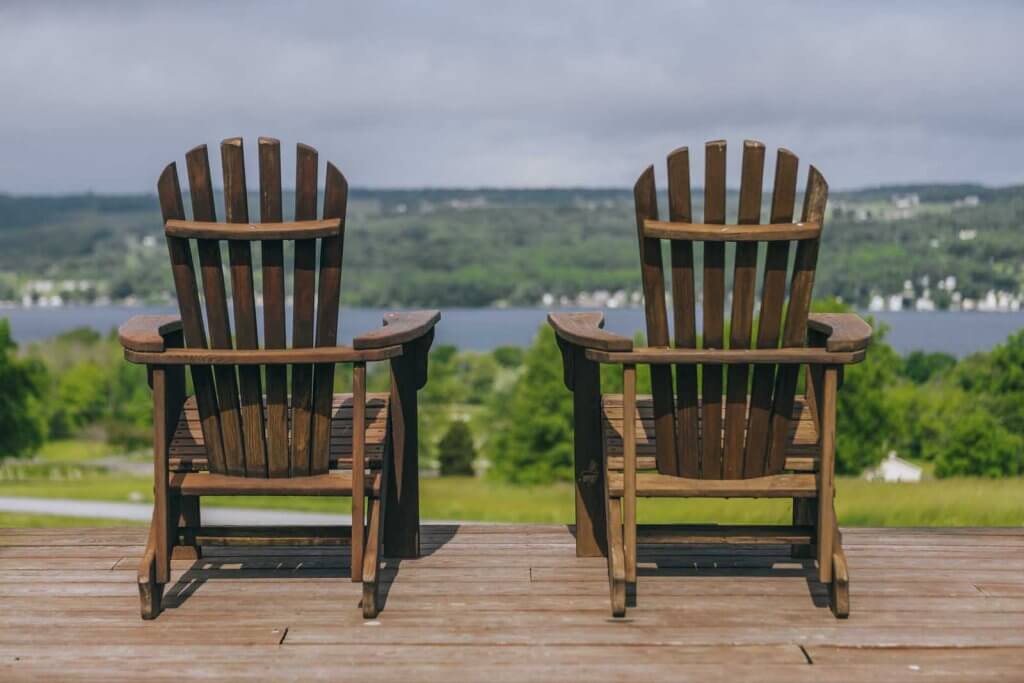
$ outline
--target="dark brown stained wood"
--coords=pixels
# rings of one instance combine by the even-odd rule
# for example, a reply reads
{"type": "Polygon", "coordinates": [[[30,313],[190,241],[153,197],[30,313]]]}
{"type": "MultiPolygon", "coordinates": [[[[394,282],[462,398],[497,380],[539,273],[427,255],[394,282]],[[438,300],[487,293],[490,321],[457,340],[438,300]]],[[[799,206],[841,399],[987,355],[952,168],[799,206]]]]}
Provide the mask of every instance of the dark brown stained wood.
{"type": "MultiPolygon", "coordinates": [[[[725,478],[735,479],[744,477],[744,441],[747,423],[748,382],[750,365],[730,365],[727,372],[727,387],[723,458],[723,473],[725,478]]],[[[736,245],[734,270],[732,308],[730,319],[730,350],[750,349],[757,273],[758,242],[743,242],[736,245]]],[[[760,222],[765,149],[762,143],[751,141],[745,141],[743,150],[738,220],[741,225],[754,225],[760,222]]]]}
{"type": "MultiPolygon", "coordinates": [[[[157,353],[125,350],[125,358],[132,362],[156,365],[177,365],[188,364],[222,366],[252,366],[264,364],[313,363],[330,363],[385,360],[402,355],[402,346],[387,347],[359,350],[348,347],[287,348],[278,350],[268,349],[245,350],[241,349],[170,349],[157,353]]],[[[812,354],[811,358],[826,358],[833,362],[840,363],[852,354],[846,353],[830,353],[821,348],[805,351],[793,350],[797,353],[812,354]]]]}
{"type": "Polygon", "coordinates": [[[325,238],[337,236],[341,228],[341,221],[337,219],[330,220],[310,220],[285,223],[269,221],[260,223],[228,224],[211,221],[198,221],[170,220],[165,223],[165,233],[172,236],[188,238],[247,242],[269,240],[289,240],[325,238]]]}
{"type": "MultiPolygon", "coordinates": [[[[676,448],[677,472],[683,477],[699,477],[701,453],[698,408],[698,371],[696,365],[679,365],[675,367],[676,387],[676,448]]],[[[693,241],[679,240],[671,242],[671,259],[675,346],[679,348],[695,348],[697,340],[696,329],[696,300],[693,241]]],[[[690,170],[688,148],[674,150],[667,159],[668,181],[669,218],[673,222],[687,223],[692,221],[690,170]]]]}
{"type": "Polygon", "coordinates": [[[641,542],[653,544],[681,544],[728,543],[734,545],[750,545],[792,543],[807,543],[812,539],[813,529],[810,525],[783,526],[779,525],[752,525],[738,526],[714,524],[710,525],[641,525],[637,531],[641,542]]]}
{"type": "Polygon", "coordinates": [[[569,343],[582,347],[606,350],[627,351],[632,350],[632,340],[603,330],[604,316],[601,312],[591,311],[574,313],[549,313],[548,321],[559,337],[569,343]]]}
{"type": "MultiPolygon", "coordinates": [[[[790,246],[788,241],[776,241],[767,243],[756,348],[776,348],[779,344],[782,316],[786,294],[786,280],[790,246]]],[[[761,476],[765,471],[769,442],[769,432],[772,397],[776,366],[768,364],[755,366],[752,380],[746,451],[744,461],[744,477],[761,476]]],[[[794,210],[798,164],[798,158],[786,149],[780,149],[777,154],[770,220],[774,222],[792,221],[794,210]]]]}
{"type": "MultiPolygon", "coordinates": [[[[339,313],[340,287],[343,253],[343,224],[347,206],[348,184],[341,172],[333,164],[327,163],[323,217],[342,220],[342,229],[334,236],[321,240],[317,304],[316,347],[332,347],[336,345],[339,313]]],[[[315,366],[314,379],[313,431],[311,462],[311,469],[314,473],[327,471],[329,464],[329,448],[331,401],[333,391],[335,368],[333,363],[315,366]]]]}
{"type": "MultiPolygon", "coordinates": [[[[658,216],[657,199],[653,167],[648,167],[636,182],[634,189],[634,200],[641,265],[642,284],[645,300],[647,343],[653,347],[668,347],[669,341],[661,247],[659,240],[645,238],[643,234],[643,224],[645,220],[656,220],[658,216]]],[[[668,474],[678,473],[675,450],[674,401],[673,397],[671,368],[652,368],[651,373],[652,393],[654,397],[657,429],[658,467],[661,472],[668,474]]]]}
{"type": "MultiPolygon", "coordinates": [[[[814,497],[817,490],[816,474],[810,473],[769,475],[764,477],[745,479],[692,479],[656,473],[638,473],[637,478],[637,496],[652,497],[774,498],[814,497]]],[[[623,473],[613,471],[608,473],[611,495],[620,497],[623,493],[623,473]]]]}
{"type": "MultiPolygon", "coordinates": [[[[845,352],[831,352],[822,347],[801,347],[766,349],[732,349],[718,350],[640,347],[628,352],[613,352],[588,349],[584,353],[591,360],[603,363],[637,363],[659,365],[678,363],[711,363],[727,365],[739,365],[755,363],[783,363],[797,365],[805,363],[823,363],[840,365],[857,363],[864,359],[865,350],[845,352]]],[[[137,357],[156,358],[156,354],[142,354],[126,351],[126,357],[131,358],[137,357]]],[[[182,353],[166,353],[166,357],[173,357],[182,353]]],[[[721,404],[721,400],[712,402],[721,404]]]]}
{"type": "MultiPolygon", "coordinates": [[[[220,246],[218,240],[198,239],[196,243],[200,261],[210,336],[210,347],[214,349],[232,349],[232,338],[220,246]]],[[[217,395],[224,448],[224,469],[215,471],[236,475],[244,475],[244,450],[236,371],[234,367],[224,366],[213,369],[217,384],[217,395]]],[[[191,149],[186,156],[193,213],[196,220],[216,222],[214,197],[207,149],[205,144],[191,149]]]]}
{"type": "MultiPolygon", "coordinates": [[[[365,473],[366,460],[365,454],[366,372],[365,363],[354,363],[353,367],[352,418],[353,433],[352,440],[352,476],[353,486],[351,506],[352,556],[351,563],[351,579],[357,582],[362,580],[365,512],[365,498],[361,486],[365,473]]],[[[325,438],[324,449],[329,449],[325,438]]],[[[328,434],[330,416],[328,413],[328,434]]]]}
{"type": "Polygon", "coordinates": [[[571,361],[574,430],[573,434],[575,494],[576,557],[600,557],[607,554],[607,526],[605,494],[604,467],[602,459],[600,370],[598,365],[586,358],[581,347],[573,345],[569,350],[571,361]]]}
{"type": "Polygon", "coordinates": [[[711,242],[734,242],[743,243],[782,240],[805,240],[820,238],[821,223],[773,223],[753,226],[742,224],[721,225],[717,224],[695,224],[684,222],[645,221],[644,226],[645,237],[674,240],[685,240],[711,242]]]}
{"type": "MultiPolygon", "coordinates": [[[[191,397],[180,411],[169,448],[169,465],[172,472],[200,472],[208,470],[205,445],[194,401],[191,397]]],[[[351,394],[335,394],[332,403],[331,450],[330,457],[332,469],[350,469],[352,465],[352,451],[354,430],[353,417],[353,398],[351,394]]],[[[381,393],[367,394],[365,437],[365,455],[367,467],[371,469],[380,469],[388,437],[389,395],[381,393]]]]}
{"type": "Polygon", "coordinates": [[[832,565],[833,552],[842,552],[840,539],[836,538],[837,534],[834,505],[835,445],[837,388],[838,368],[831,366],[824,369],[820,391],[815,387],[821,419],[821,470],[819,474],[820,482],[820,497],[818,507],[817,528],[818,532],[817,549],[819,564],[818,570],[819,582],[828,583],[833,580],[832,565]]]}
{"type": "Polygon", "coordinates": [[[421,311],[403,311],[386,313],[383,317],[383,327],[353,337],[353,347],[357,349],[368,349],[412,342],[431,332],[442,316],[439,310],[423,310],[421,311]]]}
{"type": "Polygon", "coordinates": [[[148,352],[162,352],[166,346],[166,338],[171,335],[180,333],[182,329],[182,323],[179,315],[138,315],[131,318],[118,328],[118,335],[119,343],[125,348],[137,351],[148,352]]]}
{"type": "MultiPolygon", "coordinates": [[[[249,243],[244,241],[228,241],[236,344],[238,349],[259,349],[251,248],[249,243]]],[[[245,449],[245,474],[251,477],[267,477],[267,468],[264,417],[262,407],[262,380],[260,368],[241,366],[237,369],[239,374],[242,424],[245,449]]],[[[225,218],[228,223],[249,223],[243,143],[239,137],[223,141],[221,145],[225,199],[225,218]]]]}
{"type": "MultiPolygon", "coordinates": [[[[208,473],[173,473],[170,478],[170,486],[185,495],[261,495],[346,496],[351,494],[353,481],[350,469],[324,474],[299,477],[268,479],[270,478],[244,478],[208,473]]],[[[365,486],[371,494],[379,492],[379,476],[368,477],[365,486]]]]}
{"type": "MultiPolygon", "coordinates": [[[[802,241],[798,244],[790,289],[789,304],[782,336],[782,347],[799,347],[805,344],[809,311],[820,240],[802,241]]],[[[784,366],[779,368],[776,379],[771,422],[770,446],[767,471],[771,473],[779,471],[783,468],[789,417],[796,391],[799,367],[794,366],[784,366]]],[[[824,178],[815,167],[810,166],[805,194],[802,221],[824,222],[828,193],[828,187],[824,178]]]]}
{"type": "Polygon", "coordinates": [[[623,460],[623,473],[624,493],[622,502],[623,512],[623,540],[625,548],[625,580],[629,583],[635,584],[637,580],[637,531],[636,508],[636,471],[637,467],[635,421],[632,417],[636,412],[636,366],[627,364],[623,366],[623,439],[624,443],[623,460]]]}
{"type": "MultiPolygon", "coordinates": [[[[172,273],[181,316],[185,342],[188,347],[198,349],[207,348],[207,342],[193,261],[188,241],[178,238],[166,237],[172,266],[172,273]]],[[[210,467],[216,471],[225,472],[225,463],[216,391],[212,371],[206,367],[191,367],[191,374],[197,397],[198,409],[202,419],[202,430],[209,448],[210,467]]],[[[185,218],[179,183],[175,164],[171,163],[163,171],[158,182],[158,194],[163,220],[185,218]]]]}
{"type": "MultiPolygon", "coordinates": [[[[295,245],[295,258],[293,278],[293,305],[292,344],[294,348],[305,348],[314,346],[314,310],[316,263],[316,240],[296,240],[295,245]]],[[[309,365],[297,365],[292,368],[292,391],[293,425],[291,451],[291,471],[293,475],[310,474],[313,395],[313,368],[309,365]]],[[[295,220],[315,220],[317,213],[318,154],[315,149],[300,143],[297,147],[295,205],[295,220]]]]}
{"type": "MultiPolygon", "coordinates": [[[[264,331],[264,346],[268,349],[284,349],[287,345],[285,293],[285,272],[282,240],[267,240],[261,242],[264,331]]],[[[266,366],[267,411],[266,418],[267,469],[269,477],[286,477],[290,473],[288,434],[288,391],[286,366],[266,366]]],[[[258,140],[260,180],[260,219],[263,224],[280,223],[283,219],[280,144],[276,139],[262,137],[258,140]]]]}
{"type": "Polygon", "coordinates": [[[841,352],[861,350],[867,348],[872,335],[872,327],[855,313],[813,313],[808,316],[808,329],[825,336],[825,348],[829,351],[841,352]]]}
{"type": "MultiPolygon", "coordinates": [[[[724,349],[725,253],[725,244],[721,242],[705,242],[704,247],[704,264],[702,313],[703,311],[703,349],[724,349]]],[[[723,381],[723,368],[719,365],[703,365],[702,371],[703,427],[701,476],[707,479],[720,479],[722,475],[722,447],[720,423],[723,381]]],[[[724,224],[726,216],[726,141],[713,141],[705,145],[704,222],[708,224],[724,224]]]]}

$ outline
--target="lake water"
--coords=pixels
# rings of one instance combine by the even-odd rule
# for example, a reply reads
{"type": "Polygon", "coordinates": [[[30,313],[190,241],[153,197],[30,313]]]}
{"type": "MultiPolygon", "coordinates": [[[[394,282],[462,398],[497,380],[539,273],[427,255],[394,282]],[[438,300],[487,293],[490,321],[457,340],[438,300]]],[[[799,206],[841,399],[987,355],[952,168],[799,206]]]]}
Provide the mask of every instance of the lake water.
{"type": "MultiPolygon", "coordinates": [[[[991,348],[1024,326],[1024,313],[934,312],[873,313],[876,319],[889,325],[888,341],[902,354],[912,350],[941,351],[961,356],[991,348]]],[[[436,344],[452,344],[466,350],[489,350],[502,345],[527,346],[545,320],[547,310],[538,308],[478,309],[456,309],[442,309],[442,320],[437,329],[436,344]]],[[[14,339],[20,343],[44,339],[76,327],[87,326],[104,333],[116,327],[132,315],[147,313],[177,313],[169,307],[84,306],[56,308],[16,308],[0,309],[0,318],[9,318],[14,339]]],[[[341,343],[349,343],[353,335],[378,327],[384,310],[359,308],[342,310],[340,329],[341,343]]],[[[644,327],[643,309],[606,310],[606,329],[629,336],[644,327]]]]}

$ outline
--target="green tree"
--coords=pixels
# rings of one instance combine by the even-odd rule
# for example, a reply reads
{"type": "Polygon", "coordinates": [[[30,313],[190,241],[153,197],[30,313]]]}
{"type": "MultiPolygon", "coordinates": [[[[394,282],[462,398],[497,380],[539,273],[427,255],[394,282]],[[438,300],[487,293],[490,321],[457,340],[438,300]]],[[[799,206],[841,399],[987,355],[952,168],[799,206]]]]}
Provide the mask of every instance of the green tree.
{"type": "Polygon", "coordinates": [[[1024,470],[1024,439],[1010,432],[990,413],[978,407],[960,416],[950,423],[942,441],[936,460],[935,473],[937,477],[960,476],[979,476],[993,478],[1007,476],[1020,476],[1024,470]]]}
{"type": "Polygon", "coordinates": [[[450,424],[444,435],[438,443],[438,458],[440,466],[440,472],[442,476],[470,476],[474,474],[473,464],[476,458],[476,454],[472,434],[469,426],[464,420],[454,420],[450,424]]]}
{"type": "Polygon", "coordinates": [[[16,354],[16,345],[11,338],[9,322],[5,319],[0,321],[0,416],[0,456],[20,456],[33,452],[41,446],[46,436],[46,422],[44,406],[44,394],[47,383],[45,367],[35,359],[19,359],[16,354]]]}
{"type": "Polygon", "coordinates": [[[902,374],[916,384],[923,384],[932,378],[948,371],[956,366],[957,361],[955,357],[947,353],[937,352],[912,351],[905,357],[902,370],[902,374]]]}
{"type": "Polygon", "coordinates": [[[504,480],[517,483],[543,483],[556,480],[569,481],[573,477],[572,397],[563,384],[562,361],[552,331],[545,324],[524,356],[524,368],[506,400],[492,408],[496,433],[490,443],[493,475],[504,480]]]}

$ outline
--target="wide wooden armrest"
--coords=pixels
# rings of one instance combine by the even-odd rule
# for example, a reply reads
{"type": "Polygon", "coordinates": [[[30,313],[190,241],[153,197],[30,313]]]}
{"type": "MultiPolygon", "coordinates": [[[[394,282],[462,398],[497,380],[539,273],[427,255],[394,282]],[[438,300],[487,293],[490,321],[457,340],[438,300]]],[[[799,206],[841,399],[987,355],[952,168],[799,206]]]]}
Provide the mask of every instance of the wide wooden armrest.
{"type": "Polygon", "coordinates": [[[439,310],[425,310],[421,311],[392,312],[385,314],[382,327],[357,336],[353,340],[353,348],[358,349],[376,349],[388,346],[404,344],[420,338],[434,328],[441,316],[439,310]]]}
{"type": "Polygon", "coordinates": [[[561,339],[572,344],[586,348],[604,351],[627,352],[632,350],[633,344],[631,339],[603,330],[604,320],[603,312],[566,312],[564,313],[549,313],[547,318],[549,323],[561,339]]]}
{"type": "Polygon", "coordinates": [[[771,349],[707,349],[652,347],[642,347],[626,352],[607,351],[588,348],[585,355],[588,359],[599,363],[659,365],[674,364],[712,364],[735,365],[764,364],[805,364],[842,365],[860,362],[866,353],[863,349],[833,352],[821,347],[802,347],[771,349]]]}
{"type": "Polygon", "coordinates": [[[183,328],[179,316],[173,315],[139,315],[131,318],[120,326],[118,330],[118,337],[121,345],[127,350],[158,353],[165,351],[165,337],[178,332],[183,328]]]}
{"type": "Polygon", "coordinates": [[[367,362],[384,360],[402,356],[402,347],[396,345],[372,349],[359,350],[351,347],[322,347],[275,349],[209,349],[197,348],[171,349],[160,352],[141,352],[126,348],[124,352],[125,359],[133,363],[159,365],[268,365],[367,362]]]}
{"type": "Polygon", "coordinates": [[[808,320],[808,329],[826,336],[825,348],[830,352],[858,351],[867,348],[872,335],[872,327],[855,313],[810,313],[808,320]]]}

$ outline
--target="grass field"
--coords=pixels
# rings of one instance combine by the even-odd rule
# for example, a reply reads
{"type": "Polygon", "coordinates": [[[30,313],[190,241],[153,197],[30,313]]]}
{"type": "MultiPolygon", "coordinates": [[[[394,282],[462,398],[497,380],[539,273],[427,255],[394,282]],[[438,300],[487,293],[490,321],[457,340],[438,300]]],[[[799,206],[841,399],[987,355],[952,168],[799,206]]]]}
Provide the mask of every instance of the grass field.
{"type": "MultiPolygon", "coordinates": [[[[930,480],[917,484],[889,484],[842,477],[838,483],[837,507],[840,523],[848,526],[1024,526],[1024,479],[987,480],[979,479],[930,480]]],[[[570,483],[522,487],[471,478],[423,479],[421,508],[424,519],[506,522],[568,523],[572,517],[573,495],[570,483]]],[[[789,521],[789,501],[695,500],[640,500],[639,521],[655,522],[783,523],[789,521]]],[[[150,479],[117,477],[86,473],[80,479],[57,481],[39,478],[0,482],[0,496],[23,496],[85,500],[138,501],[152,500],[150,479]]],[[[347,500],[310,498],[241,497],[204,499],[204,505],[271,508],[323,512],[348,510],[347,500]]],[[[15,524],[0,516],[5,525],[15,524]]]]}

